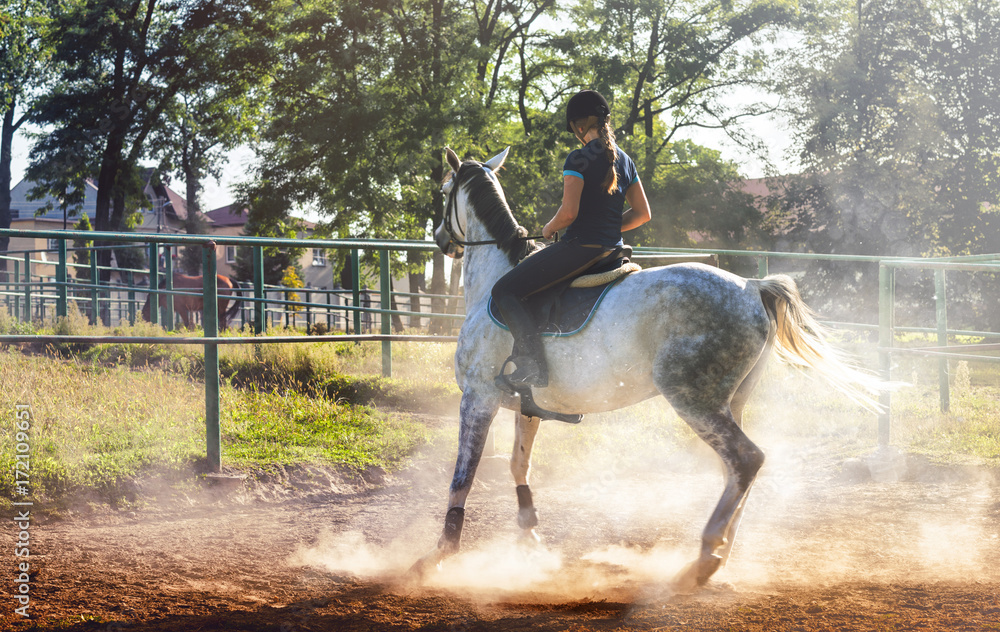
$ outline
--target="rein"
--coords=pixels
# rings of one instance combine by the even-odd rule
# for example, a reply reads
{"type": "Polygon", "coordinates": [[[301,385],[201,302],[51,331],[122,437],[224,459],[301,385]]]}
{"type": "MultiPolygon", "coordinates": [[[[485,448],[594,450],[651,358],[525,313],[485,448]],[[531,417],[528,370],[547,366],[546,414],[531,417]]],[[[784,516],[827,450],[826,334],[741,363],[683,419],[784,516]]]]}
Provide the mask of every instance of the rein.
{"type": "MultiPolygon", "coordinates": [[[[491,240],[473,241],[466,241],[456,237],[453,227],[453,211],[460,184],[458,180],[458,173],[455,172],[453,185],[447,199],[444,217],[444,226],[449,235],[451,243],[464,247],[486,245],[499,245],[500,241],[496,239],[491,240]]],[[[516,237],[514,239],[524,241],[544,239],[543,235],[516,237]]],[[[491,178],[495,177],[489,169],[484,166],[483,169],[488,172],[491,178]]],[[[463,236],[465,232],[463,228],[462,232],[463,236]]]]}

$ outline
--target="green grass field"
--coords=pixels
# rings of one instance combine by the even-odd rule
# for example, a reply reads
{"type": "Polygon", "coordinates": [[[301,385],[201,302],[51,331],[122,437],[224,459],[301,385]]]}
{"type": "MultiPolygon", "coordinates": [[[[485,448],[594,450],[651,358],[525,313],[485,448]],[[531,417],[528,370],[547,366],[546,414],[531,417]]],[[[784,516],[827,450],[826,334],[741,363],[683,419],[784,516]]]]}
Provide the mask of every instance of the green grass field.
{"type": "MultiPolygon", "coordinates": [[[[124,507],[144,502],[142,480],[153,475],[190,486],[204,460],[204,397],[202,352],[199,346],[105,344],[73,348],[10,348],[0,351],[0,402],[12,420],[16,404],[29,404],[32,412],[30,481],[33,493],[53,509],[82,500],[124,507]]],[[[306,465],[336,468],[346,475],[374,467],[390,470],[403,467],[415,449],[428,442],[455,442],[454,424],[429,429],[410,413],[429,412],[456,417],[459,394],[453,376],[454,343],[394,343],[394,378],[381,379],[381,345],[304,343],[221,346],[222,394],[222,457],[226,471],[261,472],[277,466],[306,465]]],[[[893,378],[911,383],[893,395],[892,443],[940,462],[1000,467],[1000,366],[984,363],[953,363],[951,411],[938,411],[937,361],[900,356],[893,378]]],[[[803,372],[772,363],[746,411],[746,428],[751,437],[818,443],[839,458],[870,453],[876,445],[877,417],[803,372]]],[[[624,410],[586,417],[587,430],[549,422],[535,452],[537,464],[574,462],[581,453],[614,460],[626,453],[632,463],[658,462],[699,442],[659,397],[624,410]]],[[[5,447],[0,456],[0,503],[8,503],[14,491],[16,429],[11,421],[0,428],[5,447]]],[[[498,450],[503,451],[513,438],[509,413],[502,413],[496,428],[498,450]]],[[[109,333],[77,321],[65,321],[48,330],[66,333],[109,333]]],[[[874,365],[873,345],[846,337],[839,342],[874,365]]],[[[143,325],[115,330],[120,335],[164,335],[162,330],[143,325]]],[[[0,332],[22,326],[0,321],[0,332]]]]}

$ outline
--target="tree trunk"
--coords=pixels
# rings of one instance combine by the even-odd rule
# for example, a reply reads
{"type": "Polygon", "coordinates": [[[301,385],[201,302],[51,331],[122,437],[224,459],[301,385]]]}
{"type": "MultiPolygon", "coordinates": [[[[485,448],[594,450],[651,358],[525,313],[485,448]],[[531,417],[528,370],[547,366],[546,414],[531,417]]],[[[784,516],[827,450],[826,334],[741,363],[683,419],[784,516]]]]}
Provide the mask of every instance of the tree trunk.
{"type": "MultiPolygon", "coordinates": [[[[200,212],[201,175],[195,167],[188,151],[197,151],[197,147],[189,150],[186,146],[183,152],[182,165],[186,186],[187,217],[185,221],[185,231],[189,234],[202,234],[207,233],[207,227],[203,225],[200,212]]],[[[202,258],[202,247],[194,245],[185,247],[181,252],[181,264],[185,272],[193,277],[201,274],[202,258]]]]}
{"type": "MultiPolygon", "coordinates": [[[[103,153],[98,179],[98,183],[95,206],[95,218],[94,227],[97,232],[106,231],[110,232],[117,231],[120,227],[112,222],[113,194],[120,170],[123,135],[119,132],[112,132],[108,138],[108,143],[103,153]]],[[[98,266],[109,268],[111,260],[111,250],[107,248],[97,249],[98,266]]],[[[100,276],[105,281],[111,277],[106,269],[100,276]]],[[[112,245],[107,242],[95,241],[95,246],[107,246],[112,245]]]]}
{"type": "MultiPolygon", "coordinates": [[[[5,112],[0,133],[0,228],[6,229],[10,228],[12,219],[11,208],[11,197],[10,192],[11,184],[12,143],[16,128],[14,121],[14,103],[10,103],[10,109],[5,112]]],[[[8,282],[7,265],[6,259],[0,259],[0,282],[8,282]]],[[[6,254],[9,246],[9,237],[0,237],[0,253],[6,254]]]]}
{"type": "MultiPolygon", "coordinates": [[[[421,290],[421,282],[424,274],[411,272],[408,276],[410,297],[409,304],[409,311],[417,313],[421,312],[421,297],[418,295],[421,290]]],[[[409,316],[409,326],[414,329],[420,329],[422,325],[422,318],[419,316],[409,316]]],[[[409,256],[413,256],[412,251],[409,256]]]]}
{"type": "MultiPolygon", "coordinates": [[[[439,297],[445,294],[446,290],[445,276],[444,273],[445,259],[444,254],[439,251],[435,251],[433,257],[433,268],[431,286],[431,294],[435,295],[431,300],[431,312],[438,314],[445,313],[445,300],[439,297]]],[[[445,331],[444,324],[444,319],[440,318],[431,318],[429,326],[429,334],[441,334],[445,331]]]]}
{"type": "MultiPolygon", "coordinates": [[[[391,317],[392,332],[397,333],[402,333],[404,329],[401,316],[397,314],[393,314],[391,317]]],[[[399,309],[395,296],[391,296],[390,301],[392,311],[398,311],[399,309]]]]}
{"type": "Polygon", "coordinates": [[[647,182],[652,182],[655,174],[655,165],[656,157],[654,151],[655,142],[654,135],[654,117],[652,111],[652,101],[647,99],[645,103],[644,131],[645,137],[645,152],[642,179],[647,182]]]}
{"type": "MultiPolygon", "coordinates": [[[[458,304],[461,299],[459,295],[461,289],[460,284],[463,269],[462,266],[462,260],[455,258],[452,262],[451,274],[449,286],[449,294],[454,297],[448,299],[447,314],[457,314],[458,310],[458,304]]],[[[446,322],[447,330],[453,333],[456,329],[457,321],[449,318],[446,322]]]]}

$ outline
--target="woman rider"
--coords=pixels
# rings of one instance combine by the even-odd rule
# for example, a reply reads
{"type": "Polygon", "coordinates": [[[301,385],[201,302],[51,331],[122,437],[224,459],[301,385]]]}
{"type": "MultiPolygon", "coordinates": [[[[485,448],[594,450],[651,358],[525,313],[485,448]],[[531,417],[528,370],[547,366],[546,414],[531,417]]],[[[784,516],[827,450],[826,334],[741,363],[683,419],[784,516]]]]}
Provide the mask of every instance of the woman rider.
{"type": "Polygon", "coordinates": [[[650,209],[634,163],[617,145],[609,120],[610,108],[605,98],[594,90],[584,90],[573,96],[567,104],[567,129],[584,145],[569,154],[563,168],[563,196],[561,206],[543,229],[543,238],[550,239],[565,228],[564,238],[529,256],[498,281],[492,289],[492,297],[514,337],[513,355],[507,360],[515,365],[513,373],[498,376],[498,384],[514,391],[530,390],[532,386],[545,387],[548,383],[548,372],[539,329],[524,302],[533,295],[576,277],[603,260],[623,244],[621,232],[640,226],[651,219],[650,209]],[[624,210],[626,200],[631,208],[624,210]]]}

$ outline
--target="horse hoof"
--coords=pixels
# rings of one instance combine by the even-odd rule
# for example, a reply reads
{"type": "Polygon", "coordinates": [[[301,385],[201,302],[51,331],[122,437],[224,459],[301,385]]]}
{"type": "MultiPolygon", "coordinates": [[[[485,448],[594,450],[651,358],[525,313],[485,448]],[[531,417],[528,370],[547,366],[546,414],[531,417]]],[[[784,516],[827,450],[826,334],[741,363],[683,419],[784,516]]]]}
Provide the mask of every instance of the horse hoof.
{"type": "Polygon", "coordinates": [[[433,571],[437,570],[444,556],[440,549],[435,549],[422,557],[415,562],[406,573],[406,578],[411,581],[418,582],[422,581],[433,571]]]}
{"type": "Polygon", "coordinates": [[[702,558],[690,564],[683,569],[673,581],[673,586],[676,591],[683,594],[690,593],[705,585],[711,576],[718,570],[722,562],[722,557],[713,554],[702,558]]]}
{"type": "Polygon", "coordinates": [[[518,540],[518,544],[523,547],[528,548],[535,548],[541,546],[541,539],[535,531],[534,529],[526,529],[521,532],[521,534],[518,540]]]}

